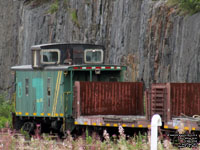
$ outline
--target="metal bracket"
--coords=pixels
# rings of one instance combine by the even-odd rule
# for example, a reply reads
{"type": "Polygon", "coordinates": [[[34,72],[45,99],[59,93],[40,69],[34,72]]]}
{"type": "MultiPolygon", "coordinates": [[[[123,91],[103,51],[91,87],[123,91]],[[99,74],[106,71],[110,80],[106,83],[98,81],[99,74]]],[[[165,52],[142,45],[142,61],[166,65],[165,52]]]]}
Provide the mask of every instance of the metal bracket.
{"type": "Polygon", "coordinates": [[[65,78],[68,74],[68,71],[64,71],[65,78]]]}
{"type": "Polygon", "coordinates": [[[71,91],[66,91],[68,92],[64,92],[64,94],[68,95],[72,93],[71,91]]]}

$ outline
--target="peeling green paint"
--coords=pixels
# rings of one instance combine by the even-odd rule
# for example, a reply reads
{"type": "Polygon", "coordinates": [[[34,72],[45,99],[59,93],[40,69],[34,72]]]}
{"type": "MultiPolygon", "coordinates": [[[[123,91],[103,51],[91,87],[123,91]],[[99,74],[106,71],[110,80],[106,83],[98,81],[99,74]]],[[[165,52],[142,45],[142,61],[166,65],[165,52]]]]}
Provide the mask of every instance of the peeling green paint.
{"type": "Polygon", "coordinates": [[[22,82],[18,82],[17,85],[17,95],[20,99],[22,96],[22,82]]]}
{"type": "Polygon", "coordinates": [[[37,115],[40,115],[40,113],[43,113],[43,79],[41,78],[34,78],[32,81],[32,85],[36,90],[36,109],[37,115]]]}

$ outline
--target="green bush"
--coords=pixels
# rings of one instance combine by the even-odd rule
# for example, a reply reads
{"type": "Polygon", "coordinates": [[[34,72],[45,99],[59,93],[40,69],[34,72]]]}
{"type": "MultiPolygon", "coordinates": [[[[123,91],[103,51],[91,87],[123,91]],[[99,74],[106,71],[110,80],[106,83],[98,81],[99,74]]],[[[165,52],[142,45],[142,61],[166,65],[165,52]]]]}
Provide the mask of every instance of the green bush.
{"type": "Polygon", "coordinates": [[[0,129],[6,126],[7,123],[10,127],[12,121],[12,117],[11,113],[14,112],[14,102],[11,103],[11,101],[6,99],[6,94],[1,94],[0,97],[0,129]]]}
{"type": "Polygon", "coordinates": [[[54,3],[51,4],[49,11],[49,13],[53,14],[54,13],[58,11],[59,7],[59,5],[58,0],[55,0],[54,3]]]}
{"type": "Polygon", "coordinates": [[[173,5],[177,5],[181,12],[185,14],[190,14],[190,15],[200,12],[200,0],[168,0],[169,4],[173,5]]]}
{"type": "Polygon", "coordinates": [[[184,11],[190,14],[194,14],[200,11],[200,0],[180,0],[180,8],[184,11]]]}
{"type": "Polygon", "coordinates": [[[80,25],[78,19],[77,11],[74,9],[72,9],[71,12],[71,18],[73,23],[78,27],[80,27],[80,25]]]}

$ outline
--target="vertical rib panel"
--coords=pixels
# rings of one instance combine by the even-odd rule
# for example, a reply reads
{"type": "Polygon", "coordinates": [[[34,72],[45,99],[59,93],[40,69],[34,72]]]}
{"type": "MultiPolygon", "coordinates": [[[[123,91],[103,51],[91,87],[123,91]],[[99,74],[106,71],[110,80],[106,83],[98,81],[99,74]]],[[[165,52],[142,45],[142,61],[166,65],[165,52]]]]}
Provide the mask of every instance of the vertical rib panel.
{"type": "Polygon", "coordinates": [[[142,115],[144,114],[143,101],[143,84],[141,83],[119,82],[80,82],[80,88],[81,114],[84,115],[142,115]]]}
{"type": "Polygon", "coordinates": [[[189,116],[194,116],[192,115],[200,114],[200,108],[199,104],[200,98],[200,83],[171,83],[171,100],[172,116],[179,116],[182,114],[189,116]]]}

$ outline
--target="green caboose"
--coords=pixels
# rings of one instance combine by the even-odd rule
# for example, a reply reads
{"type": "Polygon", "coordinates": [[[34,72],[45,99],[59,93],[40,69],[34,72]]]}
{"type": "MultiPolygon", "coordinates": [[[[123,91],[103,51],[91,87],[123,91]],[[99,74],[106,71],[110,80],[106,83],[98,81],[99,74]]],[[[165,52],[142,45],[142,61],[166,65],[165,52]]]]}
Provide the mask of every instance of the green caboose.
{"type": "Polygon", "coordinates": [[[74,128],[73,105],[74,93],[73,89],[75,81],[104,81],[108,82],[112,81],[123,81],[125,66],[107,65],[104,62],[104,55],[105,51],[104,47],[100,45],[82,44],[48,44],[44,45],[40,45],[32,46],[31,50],[32,58],[32,65],[16,66],[10,68],[16,72],[16,110],[14,120],[14,128],[18,129],[22,128],[28,132],[34,131],[36,124],[40,124],[41,126],[42,132],[47,132],[51,131],[62,132],[66,130],[71,130],[74,128]]]}

